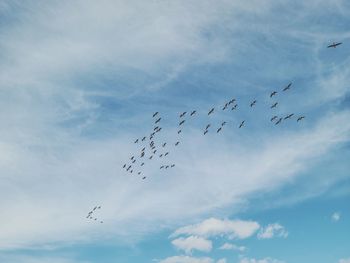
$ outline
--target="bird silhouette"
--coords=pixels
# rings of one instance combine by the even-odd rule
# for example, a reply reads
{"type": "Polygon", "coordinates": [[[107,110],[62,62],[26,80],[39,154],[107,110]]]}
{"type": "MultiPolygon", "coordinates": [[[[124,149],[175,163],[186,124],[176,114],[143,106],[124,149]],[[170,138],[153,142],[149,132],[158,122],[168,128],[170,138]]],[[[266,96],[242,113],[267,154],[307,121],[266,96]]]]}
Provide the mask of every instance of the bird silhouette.
{"type": "Polygon", "coordinates": [[[300,116],[299,118],[298,116],[297,122],[298,122],[304,119],[306,117],[304,116],[300,116]]]}
{"type": "Polygon", "coordinates": [[[286,91],[290,89],[292,84],[292,82],[288,84],[283,90],[284,91],[286,91]]]}
{"type": "Polygon", "coordinates": [[[196,112],[196,110],[193,110],[190,115],[191,116],[193,116],[196,112]]]}
{"type": "Polygon", "coordinates": [[[279,117],[277,116],[273,116],[270,120],[271,122],[275,120],[275,119],[279,117]]]}
{"type": "Polygon", "coordinates": [[[180,118],[184,117],[187,112],[186,111],[180,114],[180,118]]]}
{"type": "Polygon", "coordinates": [[[183,120],[179,123],[179,127],[180,126],[185,123],[185,120],[183,120]]]}
{"type": "Polygon", "coordinates": [[[250,107],[252,107],[256,104],[257,100],[253,100],[255,101],[251,102],[250,107]]]}
{"type": "Polygon", "coordinates": [[[270,107],[271,109],[277,107],[278,103],[277,101],[276,103],[275,103],[270,107]]]}
{"type": "Polygon", "coordinates": [[[133,142],[135,143],[138,143],[139,139],[137,139],[133,142]]]}
{"type": "Polygon", "coordinates": [[[161,119],[162,118],[158,118],[155,122],[155,124],[159,123],[161,119]]]}
{"type": "Polygon", "coordinates": [[[179,135],[182,131],[183,130],[178,130],[177,134],[178,133],[179,135]]]}
{"type": "Polygon", "coordinates": [[[212,114],[214,112],[214,108],[212,108],[208,113],[208,115],[212,114]]]}
{"type": "Polygon", "coordinates": [[[155,112],[152,117],[155,117],[158,113],[159,112],[155,112]]]}
{"type": "Polygon", "coordinates": [[[217,133],[218,133],[223,129],[221,127],[217,129],[217,133]]]}
{"type": "Polygon", "coordinates": [[[285,117],[284,116],[284,120],[290,119],[293,115],[294,117],[294,113],[293,113],[291,114],[290,114],[285,117]]]}
{"type": "Polygon", "coordinates": [[[278,92],[274,91],[270,94],[270,98],[271,98],[277,94],[277,93],[278,92]]]}
{"type": "Polygon", "coordinates": [[[180,142],[178,140],[175,144],[175,146],[178,146],[180,142]]]}
{"type": "Polygon", "coordinates": [[[279,120],[274,124],[277,125],[281,123],[283,118],[279,118],[279,120]]]}
{"type": "Polygon", "coordinates": [[[244,120],[240,123],[239,128],[242,128],[244,125],[245,121],[244,120]]]}

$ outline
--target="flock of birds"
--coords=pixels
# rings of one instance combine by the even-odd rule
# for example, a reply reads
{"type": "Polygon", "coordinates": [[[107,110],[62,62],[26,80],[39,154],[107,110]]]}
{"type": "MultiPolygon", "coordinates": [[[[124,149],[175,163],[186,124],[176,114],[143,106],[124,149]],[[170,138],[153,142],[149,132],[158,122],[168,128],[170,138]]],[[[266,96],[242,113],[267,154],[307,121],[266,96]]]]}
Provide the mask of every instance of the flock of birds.
{"type": "MultiPolygon", "coordinates": [[[[154,126],[148,135],[136,139],[133,143],[141,145],[140,150],[138,153],[131,156],[129,162],[124,164],[122,167],[127,173],[140,175],[143,180],[147,178],[143,173],[142,169],[146,164],[148,162],[158,158],[166,161],[159,166],[159,170],[167,170],[175,167],[175,164],[167,160],[170,153],[169,146],[178,147],[180,143],[179,139],[172,143],[164,142],[157,142],[156,139],[159,134],[162,130],[161,124],[162,118],[158,112],[154,112],[152,116],[154,122],[154,126]]],[[[295,118],[297,123],[305,119],[305,115],[300,115],[296,116],[293,112],[284,116],[272,115],[269,121],[275,126],[279,125],[284,121],[285,121],[295,118]]],[[[185,117],[194,118],[197,114],[196,110],[189,111],[189,112],[185,111],[179,114],[179,120],[177,133],[180,137],[184,125],[186,121],[185,117]]],[[[229,110],[234,111],[238,109],[238,104],[235,98],[232,98],[224,104],[221,110],[224,111],[229,110]]],[[[92,210],[88,212],[86,218],[103,224],[103,221],[94,216],[97,210],[101,209],[101,206],[95,206],[92,210]]],[[[227,123],[226,121],[222,121],[220,126],[216,129],[216,133],[220,133],[227,123]]],[[[203,131],[204,137],[209,131],[212,126],[209,122],[205,127],[203,131]]],[[[278,107],[279,103],[278,101],[273,101],[269,107],[272,110],[278,107]]],[[[220,110],[213,107],[207,112],[207,116],[209,116],[220,110]]],[[[287,92],[292,86],[292,82],[291,82],[282,89],[281,93],[287,92]]],[[[333,43],[327,46],[327,48],[335,48],[342,44],[341,42],[333,43]]],[[[272,91],[269,95],[270,99],[274,99],[279,92],[277,91],[272,91]]],[[[246,125],[246,120],[241,120],[238,126],[238,130],[242,128],[246,125]]],[[[249,105],[251,108],[255,107],[258,102],[255,98],[249,105]]]]}

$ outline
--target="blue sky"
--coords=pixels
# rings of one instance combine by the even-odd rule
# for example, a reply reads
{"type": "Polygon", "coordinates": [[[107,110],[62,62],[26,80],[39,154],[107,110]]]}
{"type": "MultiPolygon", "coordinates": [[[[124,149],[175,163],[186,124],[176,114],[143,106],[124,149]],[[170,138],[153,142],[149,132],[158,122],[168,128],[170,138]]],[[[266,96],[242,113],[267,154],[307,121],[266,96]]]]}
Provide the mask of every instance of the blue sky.
{"type": "Polygon", "coordinates": [[[350,74],[349,43],[350,4],[344,0],[278,1],[267,0],[238,1],[110,1],[30,1],[0,1],[0,133],[0,191],[2,215],[0,219],[0,261],[11,263],[111,263],[149,262],[170,263],[350,263],[350,209],[349,205],[350,189],[350,112],[349,108],[350,74]],[[134,174],[127,173],[121,167],[144,146],[133,141],[148,135],[154,126],[152,114],[157,111],[161,117],[162,130],[156,137],[156,144],[167,142],[168,157],[161,159],[156,156],[141,169],[137,160],[134,174]],[[197,110],[194,117],[185,116],[186,121],[181,134],[177,134],[180,112],[197,110]],[[276,126],[269,120],[274,115],[285,116],[291,113],[296,115],[276,126]],[[87,212],[101,204],[95,214],[103,224],[86,219],[87,212]],[[222,110],[223,105],[234,97],[238,105],[236,110],[222,110]],[[327,45],[338,41],[344,43],[335,49],[327,49],[327,45]],[[160,170],[160,165],[175,163],[175,168],[160,170]],[[211,124],[208,135],[202,136],[207,123],[211,124]],[[223,121],[227,122],[220,133],[215,133],[223,121]],[[283,93],[282,88],[291,82],[291,89],[283,93]],[[279,91],[275,97],[269,98],[271,91],[279,91]],[[273,102],[279,103],[276,109],[269,109],[273,102]],[[306,119],[297,123],[296,118],[304,115],[306,119]],[[215,110],[211,116],[206,115],[213,106],[215,110]],[[254,100],[258,101],[253,108],[248,105],[254,100]],[[246,126],[237,129],[243,119],[246,126]],[[179,140],[181,144],[175,148],[174,143],[179,140]]]}

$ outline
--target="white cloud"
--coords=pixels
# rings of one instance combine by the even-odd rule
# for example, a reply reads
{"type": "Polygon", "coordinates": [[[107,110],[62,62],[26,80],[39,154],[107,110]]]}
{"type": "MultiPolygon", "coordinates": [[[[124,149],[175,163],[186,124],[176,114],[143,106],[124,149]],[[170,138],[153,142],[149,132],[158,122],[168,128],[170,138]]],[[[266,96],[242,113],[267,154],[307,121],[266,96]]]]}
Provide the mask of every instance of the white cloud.
{"type": "Polygon", "coordinates": [[[160,261],[160,263],[213,263],[213,259],[207,257],[203,257],[199,258],[198,257],[182,256],[171,256],[173,257],[169,257],[160,261]]]}
{"type": "Polygon", "coordinates": [[[278,259],[273,259],[268,257],[268,258],[261,259],[247,258],[243,258],[238,262],[241,263],[284,263],[284,261],[276,260],[278,259]]]}
{"type": "Polygon", "coordinates": [[[245,246],[238,246],[234,244],[229,243],[225,243],[218,249],[225,250],[234,250],[238,251],[243,252],[247,249],[246,248],[245,246]]]}
{"type": "Polygon", "coordinates": [[[219,236],[227,236],[231,238],[245,239],[253,235],[260,227],[258,223],[254,221],[230,220],[226,219],[222,220],[214,218],[209,218],[200,223],[192,225],[185,226],[178,229],[170,236],[177,236],[185,234],[186,235],[195,235],[208,237],[219,236]]]}
{"type": "Polygon", "coordinates": [[[226,258],[221,258],[223,259],[219,259],[216,263],[227,263],[227,262],[226,258]]]}
{"type": "Polygon", "coordinates": [[[209,240],[205,239],[201,237],[194,236],[190,236],[186,238],[180,238],[176,239],[171,242],[173,245],[179,249],[183,250],[187,253],[191,253],[193,249],[194,250],[197,250],[206,252],[210,252],[212,249],[212,242],[209,240]]]}
{"type": "Polygon", "coordinates": [[[341,259],[340,258],[339,263],[350,263],[350,258],[346,258],[348,259],[341,259]]]}
{"type": "Polygon", "coordinates": [[[331,217],[331,218],[333,222],[338,222],[340,220],[341,216],[342,215],[338,212],[334,212],[331,217]]]}
{"type": "Polygon", "coordinates": [[[288,233],[283,226],[277,223],[273,223],[261,228],[257,236],[260,239],[268,239],[276,237],[280,237],[287,238],[288,234],[288,233]]]}
{"type": "Polygon", "coordinates": [[[1,262],[12,263],[88,263],[91,261],[72,259],[68,257],[58,257],[60,256],[54,257],[37,256],[21,255],[15,255],[11,254],[9,255],[0,255],[0,260],[1,262]]]}

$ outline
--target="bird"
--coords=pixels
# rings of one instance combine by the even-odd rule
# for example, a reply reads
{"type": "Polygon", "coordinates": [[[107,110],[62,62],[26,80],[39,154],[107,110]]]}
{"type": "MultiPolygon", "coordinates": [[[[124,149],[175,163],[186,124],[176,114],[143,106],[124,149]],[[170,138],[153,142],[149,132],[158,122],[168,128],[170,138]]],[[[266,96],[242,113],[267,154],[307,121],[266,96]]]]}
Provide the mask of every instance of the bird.
{"type": "Polygon", "coordinates": [[[169,167],[169,165],[167,165],[166,164],[165,169],[168,169],[169,167]]]}
{"type": "Polygon", "coordinates": [[[175,144],[175,146],[178,146],[180,142],[178,140],[175,144]]]}
{"type": "Polygon", "coordinates": [[[270,94],[270,98],[274,97],[273,96],[277,94],[277,93],[278,92],[274,91],[270,94]]]}
{"type": "Polygon", "coordinates": [[[298,122],[304,119],[306,117],[304,116],[300,116],[299,118],[298,116],[297,122],[298,122]]]}
{"type": "Polygon", "coordinates": [[[144,162],[142,162],[141,165],[142,167],[144,164],[144,162]]]}
{"type": "Polygon", "coordinates": [[[138,143],[139,139],[137,139],[133,142],[135,143],[138,143]]]}
{"type": "Polygon", "coordinates": [[[208,130],[205,130],[204,133],[205,136],[208,132],[208,130]]]}
{"type": "Polygon", "coordinates": [[[142,141],[145,141],[146,137],[144,137],[143,136],[142,141]]]}
{"type": "Polygon", "coordinates": [[[231,104],[235,102],[237,100],[235,99],[231,99],[228,104],[231,104]]]}
{"type": "Polygon", "coordinates": [[[100,207],[99,205],[97,209],[101,209],[101,205],[100,207]]]}
{"type": "Polygon", "coordinates": [[[235,104],[232,108],[231,110],[235,110],[237,108],[238,104],[235,104]]]}
{"type": "Polygon", "coordinates": [[[154,118],[158,113],[159,112],[155,112],[153,115],[154,118]]]}
{"type": "Polygon", "coordinates": [[[144,157],[145,153],[143,151],[140,156],[142,159],[144,157]]]}
{"type": "Polygon", "coordinates": [[[138,174],[139,176],[141,173],[141,171],[139,171],[138,174]]]}
{"type": "Polygon", "coordinates": [[[156,132],[159,132],[163,129],[161,127],[157,129],[156,132]]]}
{"type": "Polygon", "coordinates": [[[131,166],[130,164],[126,170],[126,171],[130,171],[128,170],[132,167],[131,166]]]}
{"type": "Polygon", "coordinates": [[[178,132],[176,133],[180,134],[182,130],[178,130],[178,132]]]}
{"type": "Polygon", "coordinates": [[[152,155],[149,157],[150,161],[153,157],[153,155],[152,155]]]}
{"type": "Polygon", "coordinates": [[[239,128],[242,128],[244,125],[245,121],[243,120],[239,126],[239,128]]]}
{"type": "Polygon", "coordinates": [[[154,154],[158,151],[156,150],[154,150],[153,153],[154,154]]]}
{"type": "Polygon", "coordinates": [[[205,129],[206,130],[212,125],[210,124],[208,124],[205,129]]]}
{"type": "Polygon", "coordinates": [[[126,166],[126,164],[124,164],[123,167],[124,169],[126,166]]]}
{"type": "Polygon", "coordinates": [[[221,126],[223,126],[227,123],[226,122],[227,121],[222,122],[221,126]]]}
{"type": "Polygon", "coordinates": [[[217,133],[218,133],[223,129],[221,127],[217,129],[217,133]]]}
{"type": "Polygon", "coordinates": [[[285,91],[289,90],[292,84],[292,82],[291,82],[282,90],[285,91]]]}
{"type": "Polygon", "coordinates": [[[285,117],[284,116],[284,120],[289,119],[295,114],[293,113],[291,114],[290,114],[285,117]]]}
{"type": "Polygon", "coordinates": [[[193,110],[190,115],[191,116],[193,116],[196,112],[196,110],[193,110]]]}
{"type": "Polygon", "coordinates": [[[144,179],[142,180],[146,179],[146,177],[145,175],[142,179],[144,179]]]}
{"type": "Polygon", "coordinates": [[[175,167],[175,164],[172,164],[171,167],[175,167]]]}
{"type": "Polygon", "coordinates": [[[133,170],[130,170],[130,173],[133,173],[133,170]]]}
{"type": "Polygon", "coordinates": [[[328,45],[327,48],[332,48],[330,47],[335,48],[343,43],[339,42],[337,43],[333,42],[333,44],[328,45]]]}
{"type": "Polygon", "coordinates": [[[180,118],[182,118],[187,112],[186,111],[180,114],[180,118]]]}
{"type": "Polygon", "coordinates": [[[271,109],[276,107],[278,104],[278,102],[276,102],[270,107],[271,109]]]}
{"type": "Polygon", "coordinates": [[[275,120],[275,119],[279,117],[275,115],[276,116],[273,116],[270,120],[271,122],[275,120]]]}
{"type": "Polygon", "coordinates": [[[135,159],[131,162],[134,163],[136,162],[136,159],[135,159]]]}
{"type": "Polygon", "coordinates": [[[103,222],[104,221],[100,221],[101,225],[103,222]]]}
{"type": "Polygon", "coordinates": [[[166,156],[170,153],[168,152],[167,152],[163,155],[166,156]]]}
{"type": "Polygon", "coordinates": [[[158,118],[155,122],[155,124],[159,123],[161,119],[162,118],[158,118]]]}
{"type": "Polygon", "coordinates": [[[222,109],[223,110],[227,109],[228,103],[226,103],[222,109]]]}
{"type": "Polygon", "coordinates": [[[165,147],[166,145],[166,143],[163,143],[162,147],[165,147]]]}
{"type": "Polygon", "coordinates": [[[159,126],[157,126],[153,129],[154,131],[158,130],[159,126]]]}
{"type": "Polygon", "coordinates": [[[281,123],[281,122],[283,118],[279,118],[279,120],[274,124],[277,125],[280,123],[281,123]]]}
{"type": "Polygon", "coordinates": [[[163,156],[163,154],[160,154],[159,157],[162,158],[163,156]]]}
{"type": "Polygon", "coordinates": [[[129,159],[133,160],[134,158],[134,156],[133,156],[129,159]]]}
{"type": "Polygon", "coordinates": [[[164,167],[164,165],[160,166],[160,169],[163,169],[164,167]]]}
{"type": "Polygon", "coordinates": [[[212,114],[214,112],[214,108],[212,108],[208,113],[208,115],[212,114]]]}
{"type": "Polygon", "coordinates": [[[145,151],[145,146],[141,151],[143,151],[141,152],[145,151]]]}
{"type": "Polygon", "coordinates": [[[183,120],[179,123],[179,127],[180,126],[185,123],[185,120],[183,120]]]}
{"type": "Polygon", "coordinates": [[[255,101],[251,102],[250,107],[252,107],[256,104],[257,100],[253,100],[255,101]]]}

